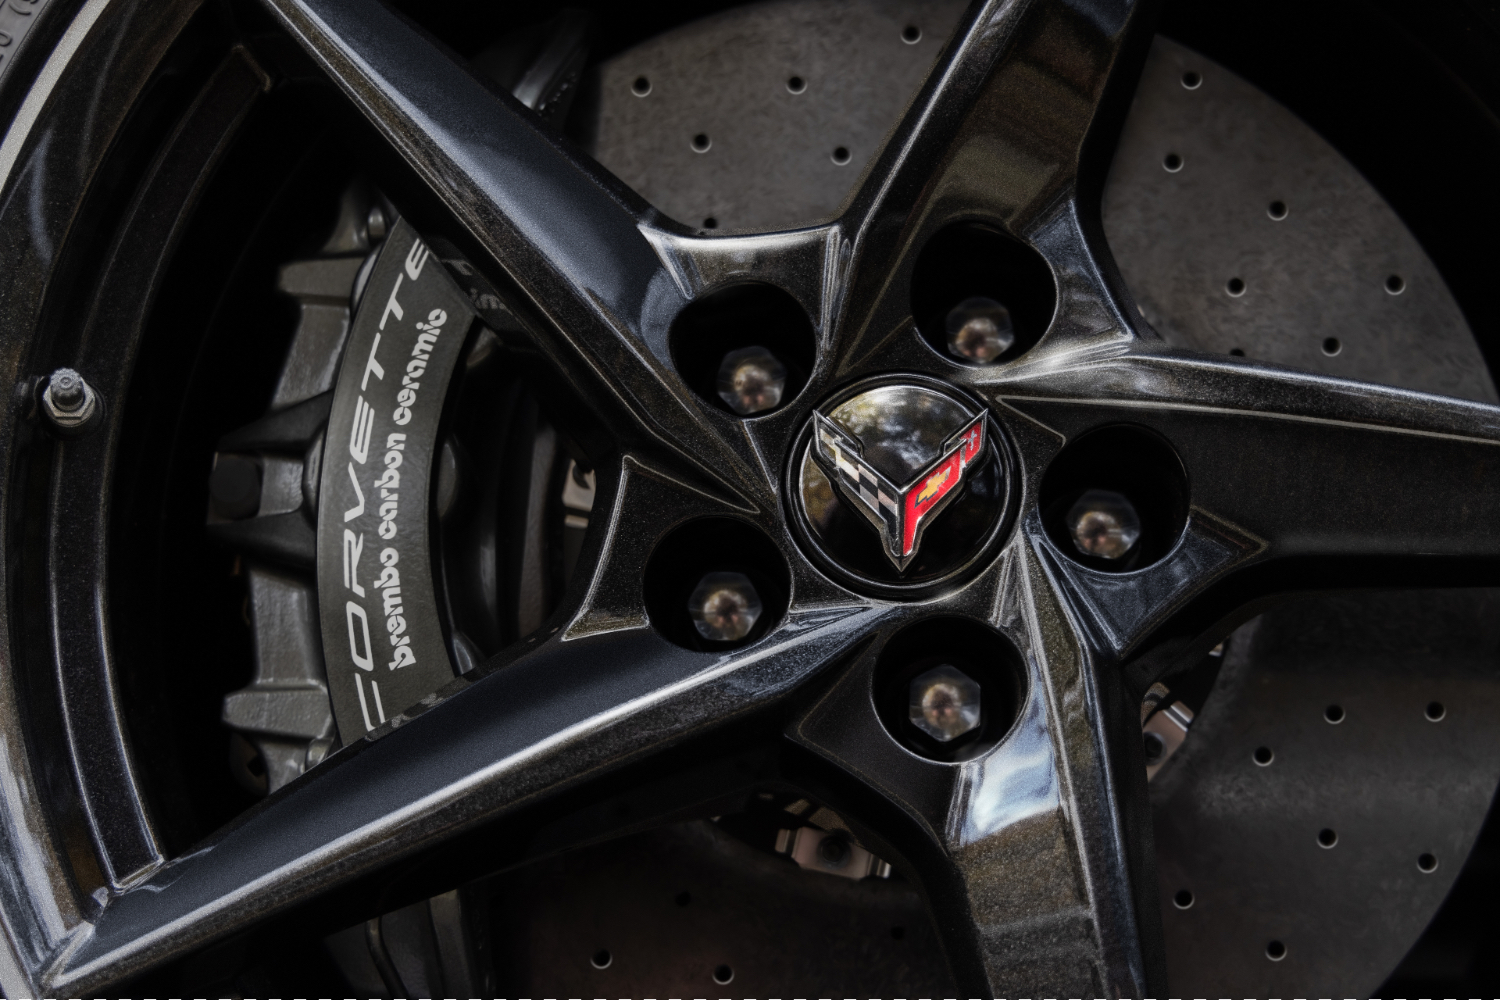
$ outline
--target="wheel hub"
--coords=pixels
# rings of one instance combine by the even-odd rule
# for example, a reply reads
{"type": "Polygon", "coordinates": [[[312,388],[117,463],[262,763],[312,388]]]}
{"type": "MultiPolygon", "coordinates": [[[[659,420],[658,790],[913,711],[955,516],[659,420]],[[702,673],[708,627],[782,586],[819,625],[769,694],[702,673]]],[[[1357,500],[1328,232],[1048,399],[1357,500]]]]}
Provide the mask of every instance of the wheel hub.
{"type": "Polygon", "coordinates": [[[950,581],[978,562],[1001,532],[1012,487],[1004,435],[987,410],[942,381],[918,376],[889,376],[861,382],[838,393],[813,411],[793,452],[792,507],[809,547],[853,582],[895,595],[910,595],[950,581]]]}

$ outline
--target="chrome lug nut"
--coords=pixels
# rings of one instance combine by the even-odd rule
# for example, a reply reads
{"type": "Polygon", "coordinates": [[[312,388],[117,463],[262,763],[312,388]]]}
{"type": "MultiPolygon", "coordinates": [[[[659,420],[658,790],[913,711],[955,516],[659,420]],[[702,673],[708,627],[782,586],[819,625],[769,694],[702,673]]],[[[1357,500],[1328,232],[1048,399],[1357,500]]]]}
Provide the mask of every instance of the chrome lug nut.
{"type": "Polygon", "coordinates": [[[980,364],[991,363],[1012,347],[1016,339],[1009,311],[1004,305],[988,297],[977,296],[963,300],[948,313],[946,324],[948,351],[956,357],[980,364]]]}
{"type": "Polygon", "coordinates": [[[981,723],[980,685],[956,668],[945,664],[923,673],[910,683],[909,719],[916,728],[939,742],[947,743],[976,729],[981,723]]]}
{"type": "Polygon", "coordinates": [[[766,348],[756,345],[732,351],[725,355],[718,372],[717,389],[720,398],[737,414],[744,416],[773,409],[780,404],[785,387],[787,374],[784,365],[766,348]]]}
{"type": "Polygon", "coordinates": [[[688,611],[700,636],[709,641],[739,641],[750,633],[764,608],[755,587],[746,575],[735,572],[710,572],[703,577],[689,598],[688,611]]]}
{"type": "Polygon", "coordinates": [[[42,394],[42,409],[46,417],[56,430],[65,434],[74,434],[83,432],[99,410],[98,399],[93,390],[78,372],[69,368],[59,368],[51,376],[42,394]]]}
{"type": "Polygon", "coordinates": [[[1067,514],[1067,524],[1074,544],[1081,554],[1111,560],[1123,558],[1138,541],[1141,531],[1140,521],[1135,509],[1128,499],[1116,492],[1105,490],[1089,490],[1082,495],[1067,514]]]}

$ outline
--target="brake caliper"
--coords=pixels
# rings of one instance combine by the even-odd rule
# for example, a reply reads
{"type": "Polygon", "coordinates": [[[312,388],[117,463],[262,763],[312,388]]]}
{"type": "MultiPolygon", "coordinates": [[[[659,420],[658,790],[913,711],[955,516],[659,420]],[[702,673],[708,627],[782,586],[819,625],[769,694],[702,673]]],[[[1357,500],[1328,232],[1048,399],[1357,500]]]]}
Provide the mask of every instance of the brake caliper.
{"type": "Polygon", "coordinates": [[[334,394],[322,463],[317,534],[318,593],[329,689],[342,742],[351,743],[451,681],[455,676],[445,643],[432,580],[429,489],[445,392],[477,312],[410,225],[400,220],[379,253],[354,320],[334,394]]]}

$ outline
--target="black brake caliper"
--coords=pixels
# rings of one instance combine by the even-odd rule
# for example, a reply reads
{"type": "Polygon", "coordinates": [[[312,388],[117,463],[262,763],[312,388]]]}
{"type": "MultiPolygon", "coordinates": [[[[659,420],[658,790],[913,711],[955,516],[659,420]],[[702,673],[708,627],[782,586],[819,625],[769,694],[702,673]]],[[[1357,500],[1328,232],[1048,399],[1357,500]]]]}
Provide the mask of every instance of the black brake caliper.
{"type": "Polygon", "coordinates": [[[432,578],[429,491],[444,397],[476,313],[467,297],[408,223],[400,220],[389,235],[375,263],[351,329],[333,399],[322,464],[317,535],[318,594],[329,690],[342,742],[351,743],[451,681],[455,676],[446,645],[432,578]]]}

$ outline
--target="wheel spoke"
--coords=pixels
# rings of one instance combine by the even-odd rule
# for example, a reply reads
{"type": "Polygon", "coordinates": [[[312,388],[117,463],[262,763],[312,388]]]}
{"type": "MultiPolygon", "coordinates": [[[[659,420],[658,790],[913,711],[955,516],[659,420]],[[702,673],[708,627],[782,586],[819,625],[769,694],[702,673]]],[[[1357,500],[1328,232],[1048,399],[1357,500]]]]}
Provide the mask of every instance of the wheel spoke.
{"type": "MultiPolygon", "coordinates": [[[[600,502],[610,526],[580,603],[548,632],[538,632],[337,754],[205,844],[108,902],[89,936],[63,958],[48,985],[76,991],[129,974],[416,851],[597,774],[769,705],[862,640],[891,611],[847,596],[806,570],[795,574],[792,604],[762,638],[738,649],[703,653],[670,642],[664,614],[648,615],[640,582],[664,533],[696,516],[740,513],[636,456],[627,453],[617,474],[602,477],[600,502]]],[[[767,595],[768,613],[781,612],[767,595]]]]}
{"type": "Polygon", "coordinates": [[[974,5],[926,85],[871,168],[844,221],[853,239],[854,278],[848,298],[854,327],[868,326],[873,344],[910,313],[908,295],[916,253],[945,225],[978,221],[1031,243],[1047,258],[1059,284],[1058,327],[1051,342],[1134,336],[1132,319],[1118,304],[1120,284],[1097,223],[1099,194],[1113,144],[1133,91],[1150,26],[1138,3],[1124,0],[1099,5],[1057,0],[994,0],[974,5]]]}
{"type": "Polygon", "coordinates": [[[1033,522],[1037,544],[1079,591],[1114,653],[1123,653],[1199,593],[1212,592],[1189,617],[1192,627],[1211,625],[1235,607],[1276,592],[1356,586],[1493,584],[1500,572],[1500,407],[1218,358],[1145,350],[989,387],[994,400],[1050,427],[1069,442],[1092,430],[1112,425],[1145,426],[1163,437],[1181,460],[1190,488],[1190,507],[1182,542],[1156,564],[1127,578],[1080,567],[1033,522]]]}
{"type": "Polygon", "coordinates": [[[761,643],[729,655],[695,653],[672,645],[645,626],[538,644],[476,682],[459,681],[464,697],[450,697],[415,718],[395,720],[388,735],[335,757],[197,850],[170,863],[153,877],[109,902],[89,933],[53,968],[48,987],[83,991],[262,919],[267,915],[581,780],[580,759],[605,767],[626,763],[702,728],[767,705],[858,639],[883,612],[860,607],[824,608],[790,612],[781,627],[761,643]]]}
{"type": "Polygon", "coordinates": [[[989,623],[1013,644],[1026,672],[1013,722],[997,745],[960,764],[923,759],[898,743],[871,705],[872,684],[880,698],[885,654],[872,649],[788,733],[793,739],[832,761],[901,811],[919,833],[895,845],[924,885],[946,937],[961,988],[985,995],[1026,996],[1033,990],[1060,989],[1123,996],[1149,995],[1139,913],[1154,927],[1154,890],[1139,870],[1141,827],[1126,799],[1144,800],[1144,778],[1131,772],[1121,784],[1118,735],[1139,736],[1113,723],[1122,701],[1116,674],[1095,671],[1089,647],[1075,631],[1043,565],[1020,543],[1007,550],[989,623]]]}
{"type": "Polygon", "coordinates": [[[704,419],[706,410],[674,370],[668,340],[671,322],[687,302],[687,292],[651,240],[653,212],[641,200],[593,163],[568,149],[515,101],[497,95],[392,11],[371,0],[267,0],[273,11],[452,213],[459,223],[562,335],[562,346],[542,338],[564,367],[593,387],[602,385],[648,438],[664,443],[705,476],[748,498],[764,491],[748,444],[704,419]]]}

